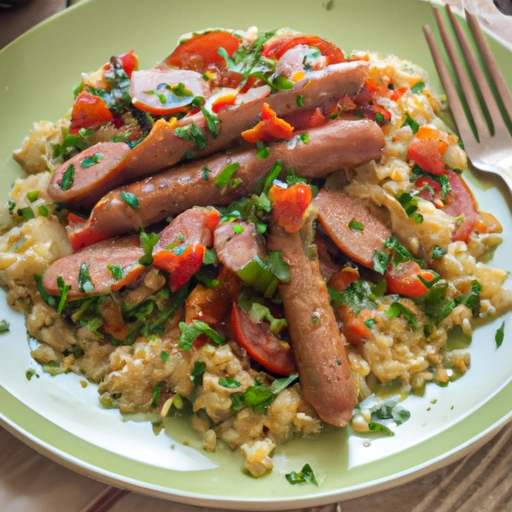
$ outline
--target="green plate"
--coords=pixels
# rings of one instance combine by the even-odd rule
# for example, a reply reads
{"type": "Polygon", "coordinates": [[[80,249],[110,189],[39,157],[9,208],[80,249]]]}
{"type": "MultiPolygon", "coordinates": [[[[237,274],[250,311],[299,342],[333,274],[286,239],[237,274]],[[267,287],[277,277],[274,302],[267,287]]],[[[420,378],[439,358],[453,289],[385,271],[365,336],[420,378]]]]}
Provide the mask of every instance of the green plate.
{"type": "MultiPolygon", "coordinates": [[[[450,462],[486,441],[511,417],[512,387],[509,362],[512,358],[512,336],[507,328],[503,346],[497,351],[493,337],[502,318],[477,329],[471,349],[472,365],[467,375],[444,389],[431,385],[423,398],[411,397],[405,402],[413,417],[390,438],[362,438],[348,432],[329,428],[317,437],[292,441],[276,449],[274,472],[258,481],[243,474],[241,456],[223,448],[213,455],[202,451],[199,438],[183,421],[174,422],[166,434],[154,435],[149,423],[122,422],[118,412],[100,408],[95,387],[81,388],[78,375],[25,379],[25,371],[32,365],[22,316],[13,313],[1,299],[0,317],[11,320],[11,332],[0,339],[0,415],[3,425],[34,448],[76,470],[115,485],[182,502],[239,509],[277,510],[324,504],[361,495],[402,483],[450,462]],[[289,485],[283,474],[302,468],[303,463],[311,463],[320,485],[289,485]]],[[[245,28],[253,24],[264,29],[288,26],[304,32],[324,35],[347,50],[359,49],[393,53],[417,63],[436,76],[421,28],[424,23],[435,24],[428,4],[412,0],[334,0],[328,10],[321,0],[302,2],[291,0],[234,3],[229,0],[145,0],[93,0],[79,4],[37,27],[0,52],[0,168],[2,175],[0,191],[5,194],[19,170],[11,158],[12,149],[17,148],[35,120],[57,120],[72,104],[72,91],[82,72],[96,69],[111,56],[135,48],[141,59],[141,68],[150,67],[170,53],[181,33],[209,27],[245,28]]],[[[497,182],[480,175],[471,180],[482,209],[493,212],[504,225],[504,243],[496,252],[493,265],[512,271],[512,223],[509,209],[497,182]]],[[[508,82],[512,83],[509,51],[494,41],[490,42],[508,82]]]]}

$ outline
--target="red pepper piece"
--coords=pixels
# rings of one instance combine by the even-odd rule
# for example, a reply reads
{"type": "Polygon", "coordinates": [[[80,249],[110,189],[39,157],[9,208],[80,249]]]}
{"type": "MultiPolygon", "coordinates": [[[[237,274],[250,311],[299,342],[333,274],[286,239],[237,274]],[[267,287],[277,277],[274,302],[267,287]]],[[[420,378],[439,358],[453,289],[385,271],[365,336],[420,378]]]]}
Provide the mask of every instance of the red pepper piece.
{"type": "MultiPolygon", "coordinates": [[[[128,77],[131,78],[133,71],[137,70],[139,65],[139,59],[132,48],[129,52],[119,55],[118,57],[120,60],[123,68],[128,77]]],[[[103,67],[104,70],[110,70],[110,63],[106,63],[103,67]]]]}
{"type": "Polygon", "coordinates": [[[262,108],[261,117],[262,120],[253,128],[245,131],[241,133],[242,137],[248,142],[252,143],[256,143],[260,141],[267,141],[275,139],[291,139],[294,135],[293,131],[294,127],[282,119],[277,116],[267,103],[264,103],[262,108]]]}
{"type": "Polygon", "coordinates": [[[95,129],[101,125],[113,120],[113,116],[106,104],[104,100],[87,92],[83,91],[77,97],[73,106],[71,117],[70,133],[75,134],[82,128],[95,129]]]}
{"type": "Polygon", "coordinates": [[[72,247],[74,251],[78,250],[106,239],[109,237],[104,235],[93,227],[89,225],[87,220],[73,213],[69,213],[68,218],[68,225],[66,229],[72,247]]]}
{"type": "Polygon", "coordinates": [[[272,216],[279,226],[283,227],[287,232],[292,233],[299,231],[303,225],[305,216],[312,199],[312,192],[310,186],[300,183],[287,188],[283,188],[276,185],[272,186],[270,190],[269,197],[272,203],[272,216]]]}
{"type": "Polygon", "coordinates": [[[432,281],[435,277],[430,271],[422,269],[415,261],[408,261],[393,265],[391,262],[388,266],[386,274],[387,291],[390,293],[397,293],[409,297],[419,297],[425,294],[428,290],[427,286],[417,277],[419,276],[428,282],[432,281]]]}
{"type": "Polygon", "coordinates": [[[160,250],[153,254],[153,265],[158,268],[170,273],[169,282],[170,291],[174,292],[178,290],[186,284],[190,279],[201,267],[206,249],[202,244],[194,243],[184,248],[180,246],[172,250],[160,250]]]}

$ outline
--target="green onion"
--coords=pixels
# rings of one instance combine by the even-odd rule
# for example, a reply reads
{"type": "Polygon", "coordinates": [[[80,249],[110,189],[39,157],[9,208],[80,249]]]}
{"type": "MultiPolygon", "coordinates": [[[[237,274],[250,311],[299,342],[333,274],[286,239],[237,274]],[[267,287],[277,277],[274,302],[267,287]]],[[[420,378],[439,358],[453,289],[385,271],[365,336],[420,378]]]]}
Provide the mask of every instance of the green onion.
{"type": "Polygon", "coordinates": [[[241,385],[239,381],[233,378],[227,377],[229,378],[220,378],[218,382],[220,386],[230,389],[235,389],[241,387],[241,385]]]}
{"type": "Polygon", "coordinates": [[[422,81],[418,81],[418,82],[410,88],[411,92],[415,94],[420,93],[425,87],[425,83],[422,81]]]}
{"type": "Polygon", "coordinates": [[[222,170],[214,181],[214,184],[218,186],[223,187],[227,186],[230,181],[240,165],[237,161],[228,165],[222,170]]]}
{"type": "Polygon", "coordinates": [[[60,186],[61,190],[66,191],[70,189],[74,181],[74,172],[75,172],[73,164],[70,164],[64,173],[61,181],[60,186]]]}
{"type": "Polygon", "coordinates": [[[409,126],[414,134],[416,134],[418,131],[420,127],[420,125],[408,114],[406,114],[406,119],[403,126],[409,126]]]}
{"type": "Polygon", "coordinates": [[[258,141],[256,144],[257,150],[257,157],[260,159],[266,159],[270,155],[270,151],[269,147],[265,146],[265,145],[262,141],[258,141]]]}
{"type": "Polygon", "coordinates": [[[169,354],[167,352],[163,351],[161,351],[160,355],[161,359],[163,362],[167,362],[169,358],[169,354]]]}
{"type": "Polygon", "coordinates": [[[90,274],[87,266],[83,261],[80,266],[78,277],[78,287],[80,292],[85,293],[92,293],[95,288],[91,280],[90,274]]]}
{"type": "Polygon", "coordinates": [[[319,486],[311,466],[309,464],[305,464],[302,468],[300,472],[293,471],[285,475],[285,477],[290,484],[294,485],[300,483],[310,483],[319,486]]]}
{"type": "Polygon", "coordinates": [[[375,250],[373,256],[373,267],[375,271],[383,275],[386,273],[388,264],[390,260],[390,256],[386,252],[379,250],[375,250]]]}
{"type": "Polygon", "coordinates": [[[308,144],[310,139],[310,134],[307,132],[300,134],[300,139],[304,144],[308,144]]]}
{"type": "Polygon", "coordinates": [[[109,271],[112,276],[116,281],[120,281],[125,277],[125,273],[123,268],[121,266],[113,264],[108,264],[107,267],[109,271]]]}
{"type": "Polygon", "coordinates": [[[202,385],[203,375],[206,369],[206,364],[202,361],[196,361],[192,370],[191,373],[190,377],[194,386],[202,385]]]}
{"type": "Polygon", "coordinates": [[[57,284],[59,292],[60,298],[60,300],[57,309],[57,313],[61,314],[65,305],[67,298],[68,293],[71,288],[71,285],[65,285],[64,278],[63,280],[62,276],[58,276],[57,279],[57,284]]]}
{"type": "Polygon", "coordinates": [[[44,205],[39,205],[38,207],[38,211],[40,215],[44,217],[48,217],[49,216],[49,212],[48,208],[44,205]]]}
{"type": "Polygon", "coordinates": [[[364,225],[361,223],[355,220],[351,220],[348,225],[351,230],[354,231],[359,232],[364,230],[364,225]]]}
{"type": "Polygon", "coordinates": [[[263,192],[267,195],[275,179],[277,179],[283,168],[284,164],[282,160],[277,160],[273,165],[264,183],[263,192]]]}
{"type": "Polygon", "coordinates": [[[304,105],[304,100],[303,96],[299,95],[296,98],[296,102],[299,107],[303,107],[304,105]]]}
{"type": "Polygon", "coordinates": [[[35,202],[39,197],[40,193],[38,190],[34,190],[27,193],[27,198],[29,201],[30,202],[35,202]]]}
{"type": "Polygon", "coordinates": [[[48,293],[44,287],[42,283],[43,279],[42,275],[38,274],[34,274],[33,277],[36,284],[36,288],[40,295],[43,300],[49,305],[53,307],[55,307],[56,302],[55,297],[49,294],[48,293]]]}
{"type": "Polygon", "coordinates": [[[35,215],[31,207],[25,207],[17,210],[17,215],[24,218],[26,220],[34,219],[35,215]]]}
{"type": "Polygon", "coordinates": [[[220,335],[204,322],[197,320],[193,320],[189,326],[184,322],[180,322],[179,325],[181,332],[179,339],[179,348],[188,351],[192,348],[193,343],[197,337],[204,333],[207,336],[213,341],[219,345],[225,343],[225,338],[220,335]]]}
{"type": "Polygon", "coordinates": [[[92,166],[100,162],[102,159],[104,155],[101,153],[96,153],[89,157],[88,157],[81,161],[80,166],[83,168],[87,168],[92,166]]]}
{"type": "Polygon", "coordinates": [[[244,228],[240,225],[239,224],[235,224],[233,227],[233,230],[235,234],[240,234],[244,232],[244,228]]]}

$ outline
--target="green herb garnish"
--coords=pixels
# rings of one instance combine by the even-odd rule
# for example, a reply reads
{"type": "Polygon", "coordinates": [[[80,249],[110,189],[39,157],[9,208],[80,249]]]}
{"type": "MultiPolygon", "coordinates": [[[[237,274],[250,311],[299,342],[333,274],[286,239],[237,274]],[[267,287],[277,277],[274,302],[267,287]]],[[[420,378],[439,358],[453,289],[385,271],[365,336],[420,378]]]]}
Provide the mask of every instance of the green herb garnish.
{"type": "Polygon", "coordinates": [[[64,173],[62,179],[60,183],[60,186],[61,190],[66,191],[70,189],[74,181],[74,172],[75,174],[74,165],[70,164],[64,173]]]}
{"type": "Polygon", "coordinates": [[[296,102],[299,107],[303,107],[304,105],[304,100],[303,96],[299,95],[296,98],[296,102]]]}
{"type": "Polygon", "coordinates": [[[134,210],[137,211],[139,210],[139,201],[136,195],[130,192],[122,191],[121,190],[120,195],[123,201],[134,210]]]}
{"type": "Polygon", "coordinates": [[[107,267],[109,271],[112,276],[116,281],[120,281],[125,277],[125,273],[123,268],[121,266],[113,264],[108,264],[107,267]]]}
{"type": "Polygon", "coordinates": [[[415,94],[416,94],[422,91],[425,87],[425,83],[423,81],[419,81],[414,85],[412,86],[410,90],[415,94]]]}
{"type": "Polygon", "coordinates": [[[294,485],[300,483],[310,483],[314,485],[319,486],[311,466],[309,464],[305,464],[302,468],[300,472],[293,471],[285,475],[285,477],[290,484],[294,485]]]}
{"type": "Polygon", "coordinates": [[[214,184],[218,186],[223,187],[227,186],[233,177],[234,174],[240,166],[239,162],[235,162],[228,165],[222,170],[214,181],[214,184]]]}
{"type": "Polygon", "coordinates": [[[496,332],[495,339],[497,349],[498,348],[500,348],[504,340],[504,335],[505,321],[503,321],[501,325],[496,332]]]}
{"type": "Polygon", "coordinates": [[[233,378],[227,377],[229,378],[220,378],[218,382],[220,386],[230,389],[235,389],[240,387],[241,385],[239,381],[233,378]]]}
{"type": "Polygon", "coordinates": [[[206,369],[206,364],[202,361],[196,361],[192,370],[191,373],[190,377],[192,381],[194,386],[198,386],[202,384],[203,376],[204,373],[206,369]]]}
{"type": "Polygon", "coordinates": [[[78,277],[78,287],[80,292],[85,293],[92,293],[95,288],[91,280],[91,277],[89,272],[88,267],[83,261],[80,265],[78,277]]]}
{"type": "Polygon", "coordinates": [[[364,225],[361,223],[355,220],[351,220],[348,225],[351,230],[356,232],[360,232],[364,230],[364,225]]]}
{"type": "Polygon", "coordinates": [[[159,235],[156,233],[147,233],[143,230],[141,230],[140,235],[140,239],[144,254],[139,260],[139,263],[145,266],[151,265],[153,261],[152,252],[154,247],[157,243],[159,239],[159,235]]]}
{"type": "Polygon", "coordinates": [[[80,166],[83,168],[87,168],[92,166],[100,162],[102,159],[104,155],[101,153],[96,153],[89,157],[88,157],[81,161],[80,166]]]}
{"type": "Polygon", "coordinates": [[[179,339],[179,348],[188,351],[192,348],[193,343],[198,336],[204,334],[217,344],[222,344],[225,342],[225,338],[220,335],[207,324],[204,322],[197,320],[193,320],[191,324],[188,325],[184,322],[180,322],[179,325],[181,332],[179,339]]]}

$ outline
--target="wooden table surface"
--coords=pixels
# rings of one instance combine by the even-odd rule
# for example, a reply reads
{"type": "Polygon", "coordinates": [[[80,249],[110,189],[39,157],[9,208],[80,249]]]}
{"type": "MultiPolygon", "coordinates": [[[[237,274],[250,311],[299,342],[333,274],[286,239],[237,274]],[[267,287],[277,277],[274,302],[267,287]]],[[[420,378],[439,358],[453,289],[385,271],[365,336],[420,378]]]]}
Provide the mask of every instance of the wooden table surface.
{"type": "MultiPolygon", "coordinates": [[[[509,424],[500,431],[494,439],[474,453],[453,464],[394,489],[328,506],[312,509],[307,512],[363,512],[367,511],[394,512],[512,512],[512,425],[509,424]]],[[[182,505],[123,491],[118,492],[113,488],[80,475],[48,459],[25,445],[0,426],[0,512],[145,512],[222,512],[218,509],[206,509],[182,505]]],[[[0,48],[40,21],[66,7],[66,0],[33,0],[19,9],[0,10],[0,48]]],[[[463,0],[470,9],[476,6],[481,9],[483,21],[502,37],[512,43],[512,18],[500,15],[490,0],[463,0]]],[[[447,0],[460,7],[461,0],[447,0]]],[[[512,0],[500,0],[511,4],[512,0]]]]}

